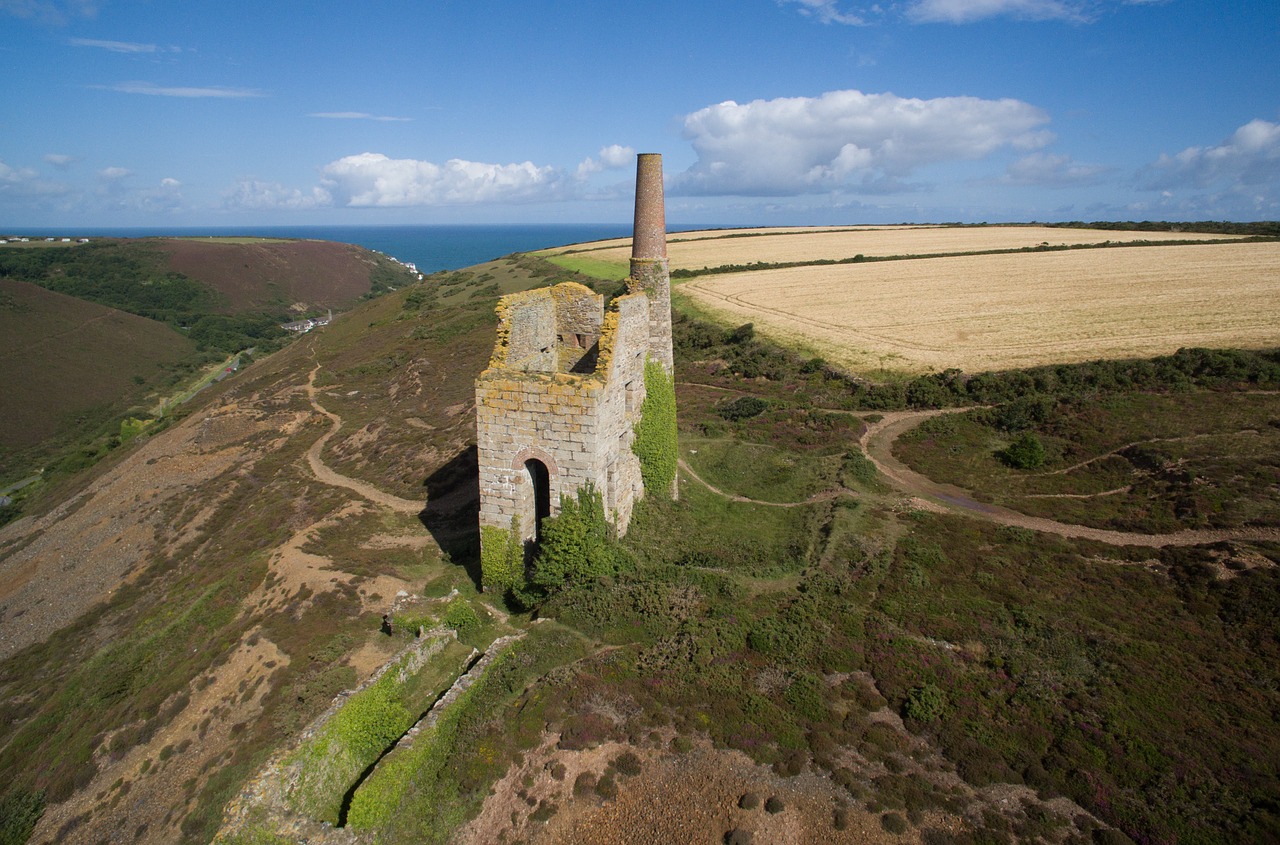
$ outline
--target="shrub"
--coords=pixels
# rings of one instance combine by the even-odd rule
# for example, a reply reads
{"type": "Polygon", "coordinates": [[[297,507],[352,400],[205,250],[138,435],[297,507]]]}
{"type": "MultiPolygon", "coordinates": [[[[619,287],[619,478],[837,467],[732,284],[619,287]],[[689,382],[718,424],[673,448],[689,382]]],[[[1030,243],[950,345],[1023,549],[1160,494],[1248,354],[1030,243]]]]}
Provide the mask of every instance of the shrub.
{"type": "Polygon", "coordinates": [[[20,845],[26,842],[38,821],[44,813],[45,803],[43,792],[27,792],[19,790],[10,793],[0,800],[0,845],[20,845]]]}
{"type": "Polygon", "coordinates": [[[619,755],[612,763],[613,768],[622,775],[627,776],[633,776],[639,774],[643,768],[640,760],[637,755],[630,751],[626,751],[619,755]]]}
{"type": "Polygon", "coordinates": [[[573,788],[573,794],[577,797],[582,797],[594,791],[596,787],[596,776],[590,772],[582,772],[576,777],[573,788]]]}
{"type": "Polygon", "coordinates": [[[480,627],[481,620],[469,603],[460,597],[450,602],[446,609],[443,619],[444,625],[455,630],[460,637],[480,627]]]}
{"type": "Polygon", "coordinates": [[[726,403],[717,408],[716,413],[723,418],[729,421],[734,422],[755,417],[767,410],[769,406],[768,402],[757,397],[751,396],[742,396],[726,403]]]}
{"type": "Polygon", "coordinates": [[[483,589],[503,593],[524,585],[524,545],[521,538],[519,517],[513,515],[510,530],[489,526],[481,526],[481,568],[483,589]]]}
{"type": "Polygon", "coordinates": [[[878,473],[874,463],[859,449],[855,447],[845,454],[841,468],[842,481],[847,484],[851,481],[864,484],[874,482],[878,473]]]}
{"type": "Polygon", "coordinates": [[[607,772],[597,780],[594,790],[597,795],[604,799],[609,800],[616,798],[618,791],[616,781],[610,773],[607,772]]]}
{"type": "Polygon", "coordinates": [[[771,814],[777,814],[782,812],[785,808],[785,804],[782,799],[777,796],[771,796],[765,803],[764,807],[766,811],[771,814]]]}
{"type": "Polygon", "coordinates": [[[899,814],[894,812],[888,812],[881,815],[881,825],[887,832],[899,835],[905,833],[908,829],[909,825],[905,818],[899,814]]]}
{"type": "Polygon", "coordinates": [[[540,547],[529,577],[530,584],[548,593],[553,593],[568,585],[584,583],[619,571],[625,558],[611,539],[601,495],[590,483],[578,489],[576,498],[561,496],[560,513],[543,521],[540,547]]]}
{"type": "Polygon", "coordinates": [[[937,720],[944,712],[947,704],[945,692],[932,683],[926,683],[913,689],[908,693],[904,707],[904,716],[919,722],[931,722],[937,720]]]}
{"type": "Polygon", "coordinates": [[[1045,448],[1035,433],[1027,432],[1022,435],[1012,444],[1000,453],[999,457],[1009,466],[1019,469],[1034,469],[1040,467],[1045,462],[1046,456],[1045,448]]]}

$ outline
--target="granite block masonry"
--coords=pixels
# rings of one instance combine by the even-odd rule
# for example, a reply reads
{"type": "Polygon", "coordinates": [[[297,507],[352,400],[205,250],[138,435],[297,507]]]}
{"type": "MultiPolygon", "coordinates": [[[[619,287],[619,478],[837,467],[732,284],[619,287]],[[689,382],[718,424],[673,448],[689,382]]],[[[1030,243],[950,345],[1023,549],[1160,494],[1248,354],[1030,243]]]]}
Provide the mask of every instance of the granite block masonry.
{"type": "Polygon", "coordinates": [[[526,546],[537,542],[541,520],[558,512],[560,496],[571,496],[588,483],[602,494],[606,512],[620,536],[626,532],[635,502],[644,496],[640,464],[632,446],[645,397],[645,360],[658,361],[669,376],[673,371],[669,272],[666,251],[661,155],[643,153],[638,157],[634,236],[628,294],[615,299],[606,312],[601,295],[572,282],[509,295],[499,300],[497,338],[489,366],[477,379],[476,393],[481,525],[508,531],[515,523],[526,546]]]}

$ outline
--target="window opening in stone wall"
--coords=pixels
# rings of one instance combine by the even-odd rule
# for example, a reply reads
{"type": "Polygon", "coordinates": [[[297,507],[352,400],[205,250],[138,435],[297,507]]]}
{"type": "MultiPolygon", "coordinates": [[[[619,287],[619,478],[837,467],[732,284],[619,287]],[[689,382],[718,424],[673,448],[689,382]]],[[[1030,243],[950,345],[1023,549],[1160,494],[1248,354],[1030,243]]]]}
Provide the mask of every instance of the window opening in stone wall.
{"type": "Polygon", "coordinates": [[[634,381],[628,381],[625,386],[625,409],[627,413],[633,413],[637,410],[636,393],[634,381]]]}
{"type": "Polygon", "coordinates": [[[542,521],[550,515],[551,507],[549,479],[549,473],[547,467],[542,461],[535,459],[525,461],[525,469],[532,487],[533,494],[534,539],[536,543],[541,540],[542,521]]]}

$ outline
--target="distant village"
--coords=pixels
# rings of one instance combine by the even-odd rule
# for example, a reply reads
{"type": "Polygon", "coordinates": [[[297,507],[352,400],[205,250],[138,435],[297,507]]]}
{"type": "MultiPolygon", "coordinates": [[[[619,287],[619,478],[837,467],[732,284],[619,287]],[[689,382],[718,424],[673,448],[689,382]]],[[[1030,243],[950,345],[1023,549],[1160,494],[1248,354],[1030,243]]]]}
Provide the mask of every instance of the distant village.
{"type": "MultiPolygon", "coordinates": [[[[41,241],[52,243],[58,242],[65,243],[88,243],[91,239],[83,237],[77,238],[52,236],[52,237],[34,238],[37,243],[41,241]]],[[[0,236],[0,244],[8,244],[29,243],[33,241],[33,238],[23,236],[0,236]]]]}
{"type": "MultiPolygon", "coordinates": [[[[331,309],[325,317],[308,318],[292,322],[281,324],[282,328],[290,332],[301,334],[311,331],[312,329],[328,325],[332,319],[331,309]]],[[[420,281],[424,280],[424,275],[418,269],[415,263],[402,261],[392,256],[387,255],[378,250],[370,250],[404,267],[420,281]]]]}

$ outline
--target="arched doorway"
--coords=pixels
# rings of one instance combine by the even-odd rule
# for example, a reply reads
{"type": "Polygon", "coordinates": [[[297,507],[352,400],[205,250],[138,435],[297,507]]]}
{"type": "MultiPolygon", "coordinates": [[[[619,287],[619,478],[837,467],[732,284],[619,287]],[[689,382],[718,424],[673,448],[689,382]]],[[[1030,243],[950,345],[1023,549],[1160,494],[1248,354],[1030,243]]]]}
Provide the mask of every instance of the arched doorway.
{"type": "Polygon", "coordinates": [[[532,531],[526,533],[535,543],[541,540],[542,521],[551,514],[550,477],[546,464],[534,457],[525,461],[524,466],[531,493],[527,507],[532,531]]]}

